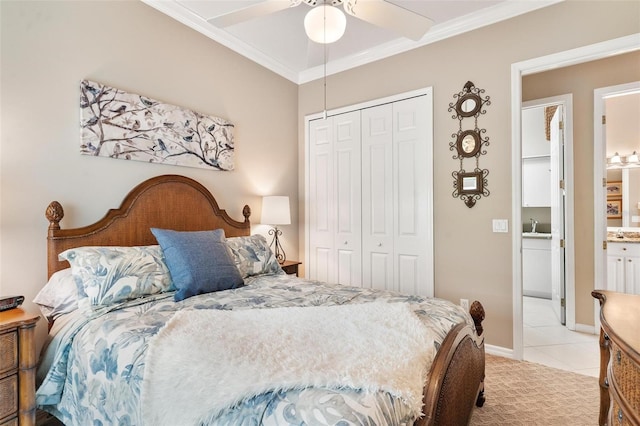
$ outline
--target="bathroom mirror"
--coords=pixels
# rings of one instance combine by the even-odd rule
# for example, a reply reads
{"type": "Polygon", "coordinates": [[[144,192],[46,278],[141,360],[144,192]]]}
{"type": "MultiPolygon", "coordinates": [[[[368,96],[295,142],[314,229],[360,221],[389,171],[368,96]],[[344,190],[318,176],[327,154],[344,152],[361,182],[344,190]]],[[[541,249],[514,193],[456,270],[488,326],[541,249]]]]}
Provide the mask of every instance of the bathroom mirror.
{"type": "Polygon", "coordinates": [[[460,97],[455,105],[455,109],[458,116],[463,117],[470,117],[475,116],[479,112],[482,105],[482,101],[480,97],[476,94],[472,93],[467,93],[460,97]]]}
{"type": "Polygon", "coordinates": [[[473,157],[477,155],[480,149],[481,145],[481,140],[479,134],[474,130],[467,130],[458,134],[456,144],[458,155],[462,157],[473,157]]]}
{"type": "Polygon", "coordinates": [[[607,214],[606,226],[611,227],[638,228],[639,223],[637,221],[640,214],[640,168],[611,168],[607,170],[607,183],[618,182],[620,191],[616,193],[611,193],[607,192],[607,205],[617,208],[616,214],[607,214]]]}

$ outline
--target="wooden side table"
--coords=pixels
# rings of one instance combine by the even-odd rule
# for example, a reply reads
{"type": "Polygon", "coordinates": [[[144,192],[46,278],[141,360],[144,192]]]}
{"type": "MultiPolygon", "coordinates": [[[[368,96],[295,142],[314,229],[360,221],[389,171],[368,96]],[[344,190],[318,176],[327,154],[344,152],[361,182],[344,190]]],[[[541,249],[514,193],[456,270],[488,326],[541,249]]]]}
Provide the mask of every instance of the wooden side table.
{"type": "Polygon", "coordinates": [[[37,359],[35,346],[35,324],[39,320],[39,316],[26,313],[20,307],[0,312],[0,425],[12,425],[30,426],[35,425],[36,408],[35,403],[35,379],[37,359]]]}
{"type": "Polygon", "coordinates": [[[284,272],[288,274],[294,274],[298,277],[298,266],[303,262],[287,260],[280,265],[284,272]]]}

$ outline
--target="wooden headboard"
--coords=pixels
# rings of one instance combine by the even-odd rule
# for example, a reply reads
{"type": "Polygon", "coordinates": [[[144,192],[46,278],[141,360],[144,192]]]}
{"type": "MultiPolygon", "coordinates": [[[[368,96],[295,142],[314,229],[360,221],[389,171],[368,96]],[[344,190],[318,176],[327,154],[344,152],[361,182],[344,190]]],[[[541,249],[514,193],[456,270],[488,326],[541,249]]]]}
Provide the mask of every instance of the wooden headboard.
{"type": "Polygon", "coordinates": [[[68,261],[58,261],[58,254],[70,248],[85,246],[135,246],[154,245],[158,243],[150,230],[151,227],[184,231],[196,231],[223,228],[227,237],[251,235],[249,217],[251,213],[249,206],[245,205],[243,210],[244,222],[235,221],[224,210],[219,208],[214,196],[201,184],[187,177],[175,175],[163,175],[146,180],[138,185],[126,195],[119,208],[109,210],[103,218],[92,224],[84,227],[71,229],[60,229],[60,222],[64,215],[63,207],[56,201],[51,202],[47,208],[45,215],[49,222],[47,242],[48,278],[56,271],[69,267],[68,261]]]}

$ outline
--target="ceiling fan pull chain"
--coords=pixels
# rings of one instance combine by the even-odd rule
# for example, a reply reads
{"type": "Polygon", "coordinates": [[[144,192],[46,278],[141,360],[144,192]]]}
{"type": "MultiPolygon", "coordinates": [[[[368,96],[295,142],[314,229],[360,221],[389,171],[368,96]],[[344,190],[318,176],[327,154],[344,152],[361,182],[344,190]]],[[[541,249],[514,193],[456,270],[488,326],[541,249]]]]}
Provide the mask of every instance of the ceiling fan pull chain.
{"type": "Polygon", "coordinates": [[[323,45],[324,65],[323,63],[324,69],[324,76],[323,80],[324,92],[324,104],[323,117],[325,121],[327,118],[327,54],[326,31],[326,8],[324,12],[323,31],[325,42],[323,45]]]}

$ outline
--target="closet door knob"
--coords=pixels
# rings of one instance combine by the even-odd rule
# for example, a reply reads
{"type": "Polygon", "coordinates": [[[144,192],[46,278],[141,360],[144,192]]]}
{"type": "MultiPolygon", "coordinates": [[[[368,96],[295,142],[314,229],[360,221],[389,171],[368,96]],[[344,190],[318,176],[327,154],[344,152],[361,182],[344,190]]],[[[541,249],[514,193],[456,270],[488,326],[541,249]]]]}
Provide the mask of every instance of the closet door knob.
{"type": "Polygon", "coordinates": [[[381,247],[382,245],[382,243],[378,243],[378,247],[381,247]]]}

